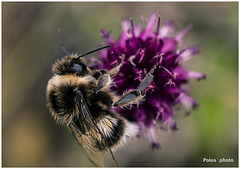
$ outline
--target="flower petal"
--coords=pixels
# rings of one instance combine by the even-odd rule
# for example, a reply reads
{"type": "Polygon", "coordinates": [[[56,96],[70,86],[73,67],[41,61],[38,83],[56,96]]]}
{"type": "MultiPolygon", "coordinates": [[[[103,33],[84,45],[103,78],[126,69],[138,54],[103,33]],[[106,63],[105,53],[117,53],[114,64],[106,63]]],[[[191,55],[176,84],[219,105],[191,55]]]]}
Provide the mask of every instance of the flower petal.
{"type": "Polygon", "coordinates": [[[184,28],[181,32],[177,34],[175,38],[178,42],[182,40],[184,36],[193,26],[194,25],[190,24],[188,26],[184,28]]]}
{"type": "Polygon", "coordinates": [[[104,40],[107,45],[113,45],[115,43],[111,37],[110,33],[112,32],[110,31],[108,31],[104,29],[101,29],[101,31],[100,35],[104,40]]]}
{"type": "Polygon", "coordinates": [[[128,38],[132,36],[131,35],[129,32],[130,28],[129,20],[128,20],[124,18],[123,20],[122,18],[122,32],[119,38],[118,43],[118,44],[124,48],[125,48],[125,43],[128,38]]]}
{"type": "Polygon", "coordinates": [[[178,58],[180,63],[182,63],[188,60],[194,55],[198,53],[199,53],[199,48],[196,46],[192,46],[194,47],[190,47],[183,50],[179,53],[179,58],[178,58]]]}
{"type": "Polygon", "coordinates": [[[160,30],[160,34],[159,32],[158,38],[166,38],[164,37],[168,36],[168,34],[174,30],[174,22],[173,21],[169,21],[165,24],[164,25],[160,30]]]}
{"type": "Polygon", "coordinates": [[[193,71],[189,71],[187,72],[188,78],[196,78],[197,80],[206,79],[206,75],[198,72],[193,71]]]}
{"type": "Polygon", "coordinates": [[[148,24],[146,28],[142,34],[141,37],[144,41],[149,37],[152,37],[154,35],[154,31],[153,33],[155,27],[157,23],[156,22],[157,14],[158,13],[154,12],[151,17],[149,21],[148,20],[148,24]]]}
{"type": "Polygon", "coordinates": [[[163,39],[163,46],[161,50],[162,53],[172,52],[176,52],[175,51],[177,47],[178,42],[174,39],[166,38],[167,39],[163,39]]]}
{"type": "Polygon", "coordinates": [[[154,125],[151,125],[151,126],[147,128],[145,126],[145,130],[143,132],[146,139],[151,143],[152,149],[156,149],[160,148],[160,145],[158,141],[156,131],[154,125]]]}
{"type": "Polygon", "coordinates": [[[193,107],[191,108],[196,109],[198,105],[196,101],[190,97],[183,93],[182,92],[177,100],[179,100],[179,102],[184,106],[187,116],[190,112],[190,108],[193,107]]]}

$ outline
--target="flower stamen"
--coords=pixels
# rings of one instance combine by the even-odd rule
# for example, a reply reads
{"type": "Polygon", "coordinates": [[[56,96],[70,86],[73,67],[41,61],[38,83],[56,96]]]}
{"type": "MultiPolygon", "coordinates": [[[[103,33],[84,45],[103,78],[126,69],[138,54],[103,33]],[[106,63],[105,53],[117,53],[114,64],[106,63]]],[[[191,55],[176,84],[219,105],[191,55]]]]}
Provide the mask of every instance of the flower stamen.
{"type": "Polygon", "coordinates": [[[112,62],[111,61],[111,65],[113,65],[119,61],[115,60],[112,62]]]}
{"type": "Polygon", "coordinates": [[[133,20],[134,19],[130,18],[131,26],[132,34],[133,38],[135,38],[134,27],[133,20]]]}
{"type": "Polygon", "coordinates": [[[160,26],[160,14],[158,17],[157,29],[155,35],[157,36],[159,32],[160,26]]]}
{"type": "Polygon", "coordinates": [[[145,54],[145,50],[144,49],[140,50],[140,54],[139,52],[140,56],[140,60],[137,62],[140,63],[141,62],[145,54]]]}
{"type": "Polygon", "coordinates": [[[170,76],[174,78],[173,74],[166,68],[163,66],[159,66],[166,71],[170,76]]]}
{"type": "Polygon", "coordinates": [[[136,65],[133,61],[133,59],[137,58],[135,57],[137,56],[133,55],[129,57],[128,61],[135,67],[136,67],[136,65]]]}

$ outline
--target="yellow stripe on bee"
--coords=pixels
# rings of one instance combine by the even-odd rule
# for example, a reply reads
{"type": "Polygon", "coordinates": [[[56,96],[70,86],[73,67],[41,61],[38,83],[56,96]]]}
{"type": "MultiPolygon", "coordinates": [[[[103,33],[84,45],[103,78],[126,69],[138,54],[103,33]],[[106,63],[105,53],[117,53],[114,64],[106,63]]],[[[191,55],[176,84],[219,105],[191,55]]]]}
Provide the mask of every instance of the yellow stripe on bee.
{"type": "Polygon", "coordinates": [[[117,125],[117,119],[112,117],[108,115],[107,116],[103,118],[100,120],[99,121],[97,124],[98,127],[103,134],[107,136],[111,136],[112,131],[113,133],[113,127],[114,129],[113,125],[117,125]]]}
{"type": "Polygon", "coordinates": [[[55,86],[58,87],[64,85],[85,85],[89,83],[91,81],[95,81],[95,79],[91,76],[86,76],[80,77],[73,75],[64,75],[58,76],[60,75],[57,75],[53,76],[50,80],[48,84],[48,88],[51,88],[55,86]]]}

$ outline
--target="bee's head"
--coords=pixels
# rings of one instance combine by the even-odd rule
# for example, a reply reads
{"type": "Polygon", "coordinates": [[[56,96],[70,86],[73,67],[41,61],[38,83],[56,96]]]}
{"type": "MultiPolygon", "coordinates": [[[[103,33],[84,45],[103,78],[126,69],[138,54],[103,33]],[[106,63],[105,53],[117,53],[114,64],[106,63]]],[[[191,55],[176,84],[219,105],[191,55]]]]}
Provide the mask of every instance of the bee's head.
{"type": "Polygon", "coordinates": [[[61,59],[56,61],[52,68],[53,73],[59,75],[75,74],[75,75],[79,76],[83,76],[89,73],[89,68],[86,66],[86,62],[84,58],[79,57],[76,55],[67,55],[61,59]]]}
{"type": "Polygon", "coordinates": [[[100,48],[90,51],[81,55],[69,55],[65,50],[65,48],[62,49],[64,49],[64,53],[68,54],[67,55],[61,59],[56,61],[52,68],[52,72],[55,74],[60,75],[74,74],[78,76],[83,76],[89,73],[90,69],[86,66],[86,62],[84,58],[83,57],[90,54],[95,52],[109,47],[114,47],[110,45],[108,46],[100,47],[100,48]]]}

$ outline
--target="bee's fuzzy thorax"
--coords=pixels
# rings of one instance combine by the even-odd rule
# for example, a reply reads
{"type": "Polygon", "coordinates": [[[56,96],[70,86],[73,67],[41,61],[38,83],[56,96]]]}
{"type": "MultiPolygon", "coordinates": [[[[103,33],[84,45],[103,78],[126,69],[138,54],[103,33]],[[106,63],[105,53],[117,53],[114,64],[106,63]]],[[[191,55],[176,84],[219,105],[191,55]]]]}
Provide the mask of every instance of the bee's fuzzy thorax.
{"type": "Polygon", "coordinates": [[[62,123],[66,123],[68,124],[74,117],[78,115],[78,110],[77,112],[75,103],[74,99],[74,95],[75,97],[73,90],[76,88],[80,90],[81,90],[85,97],[87,102],[89,102],[89,98],[91,98],[91,94],[93,94],[94,88],[96,86],[96,82],[94,78],[91,76],[86,76],[80,77],[72,75],[62,75],[64,76],[55,75],[49,81],[47,87],[47,100],[48,104],[47,105],[50,109],[50,111],[52,115],[58,122],[62,123]]]}

